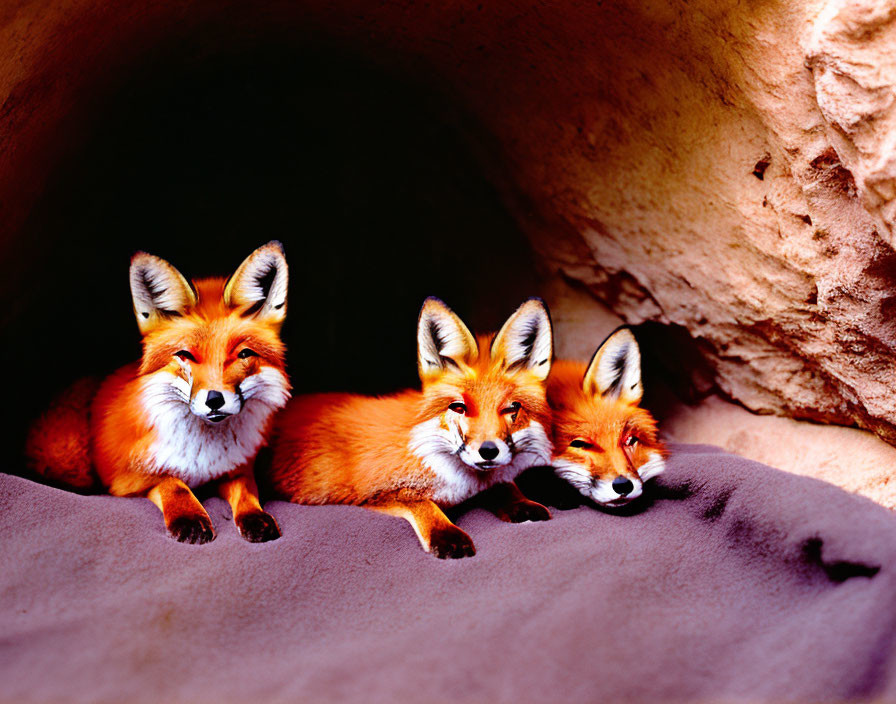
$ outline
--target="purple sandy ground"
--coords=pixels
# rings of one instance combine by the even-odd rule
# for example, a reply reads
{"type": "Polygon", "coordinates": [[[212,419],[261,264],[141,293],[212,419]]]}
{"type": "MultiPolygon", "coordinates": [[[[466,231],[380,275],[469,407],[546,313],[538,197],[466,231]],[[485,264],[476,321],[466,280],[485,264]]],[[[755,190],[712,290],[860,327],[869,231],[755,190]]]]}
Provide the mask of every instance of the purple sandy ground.
{"type": "Polygon", "coordinates": [[[586,508],[555,512],[551,522],[509,525],[478,509],[458,519],[479,549],[474,559],[442,562],[422,552],[410,527],[404,521],[352,507],[309,507],[269,502],[285,535],[269,544],[248,544],[238,536],[224,501],[205,501],[219,534],[205,546],[182,545],[165,536],[160,514],[147,500],[77,495],[0,474],[0,518],[3,538],[0,613],[0,700],[12,702],[224,702],[299,701],[418,702],[518,702],[692,700],[805,701],[896,698],[896,514],[830,485],[784,473],[706,446],[674,446],[667,473],[653,486],[655,501],[641,513],[622,517],[586,508]]]}

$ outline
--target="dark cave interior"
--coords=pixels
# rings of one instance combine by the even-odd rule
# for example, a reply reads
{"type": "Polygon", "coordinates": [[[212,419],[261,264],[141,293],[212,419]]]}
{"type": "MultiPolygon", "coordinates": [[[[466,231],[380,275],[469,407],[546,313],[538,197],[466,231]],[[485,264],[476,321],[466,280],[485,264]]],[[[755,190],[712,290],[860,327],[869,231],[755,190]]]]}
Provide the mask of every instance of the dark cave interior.
{"type": "Polygon", "coordinates": [[[17,369],[8,383],[20,402],[16,422],[6,428],[18,446],[28,423],[57,392],[80,376],[105,374],[140,356],[139,335],[131,307],[127,273],[130,255],[142,249],[167,259],[189,278],[230,274],[254,248],[274,238],[284,243],[290,270],[288,313],[283,332],[295,392],[345,389],[378,394],[416,383],[415,326],[418,309],[426,295],[441,296],[477,332],[495,328],[526,297],[538,294],[538,281],[528,244],[479,167],[445,99],[416,83],[348,55],[287,46],[194,56],[173,52],[136,72],[97,102],[88,139],[72,148],[35,209],[9,271],[21,293],[5,315],[4,367],[17,369]]]}

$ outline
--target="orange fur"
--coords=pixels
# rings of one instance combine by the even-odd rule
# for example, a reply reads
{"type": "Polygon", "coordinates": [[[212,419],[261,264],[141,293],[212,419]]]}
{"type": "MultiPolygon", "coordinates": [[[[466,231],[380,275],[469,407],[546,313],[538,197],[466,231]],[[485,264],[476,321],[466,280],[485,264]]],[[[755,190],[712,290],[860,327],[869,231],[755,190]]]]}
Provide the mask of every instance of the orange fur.
{"type": "MultiPolygon", "coordinates": [[[[600,485],[611,485],[616,478],[628,479],[640,491],[642,470],[651,462],[660,463],[666,456],[665,446],[658,438],[656,422],[649,412],[630,400],[601,395],[583,384],[589,366],[579,362],[557,360],[554,364],[548,386],[548,399],[553,412],[554,465],[558,474],[572,483],[587,497],[606,505],[619,505],[627,502],[629,497],[612,494],[605,501],[594,494],[600,485]],[[575,473],[575,467],[582,468],[582,477],[575,473]]],[[[658,473],[663,470],[659,464],[649,466],[658,473]]]]}
{"type": "MultiPolygon", "coordinates": [[[[424,388],[376,398],[349,394],[320,394],[294,398],[278,417],[269,480],[279,495],[293,502],[309,504],[339,503],[359,505],[406,518],[412,524],[425,550],[442,557],[463,557],[475,551],[469,537],[449,521],[442,510],[496,484],[511,482],[514,475],[502,475],[522,456],[518,454],[508,467],[460,469],[457,484],[446,481],[412,442],[422,423],[438,432],[463,427],[464,447],[474,452],[491,440],[504,442],[537,423],[549,429],[550,413],[545,397],[544,370],[509,369],[506,351],[490,337],[470,338],[466,348],[449,364],[436,370],[420,368],[424,388]],[[455,409],[459,402],[466,406],[461,418],[455,409]],[[512,402],[521,405],[516,412],[509,412],[512,402]]],[[[492,509],[505,520],[548,519],[546,509],[510,491],[498,495],[504,504],[492,509]]]]}
{"type": "MultiPolygon", "coordinates": [[[[121,368],[104,381],[93,403],[92,457],[100,479],[113,495],[141,495],[154,480],[148,449],[157,438],[158,432],[147,415],[140,400],[143,377],[162,371],[180,376],[181,366],[175,355],[180,350],[189,351],[197,361],[191,365],[194,390],[208,388],[234,391],[241,382],[259,371],[262,362],[285,373],[284,349],[278,329],[241,317],[242,310],[228,308],[222,303],[223,277],[194,281],[199,303],[181,316],[172,319],[146,335],[143,340],[144,353],[141,361],[121,368]],[[239,360],[238,351],[247,347],[259,355],[239,360]]],[[[265,435],[271,423],[266,424],[265,435]]]]}
{"type": "Polygon", "coordinates": [[[82,491],[93,489],[98,480],[90,459],[90,408],[100,383],[97,379],[84,377],[54,399],[47,410],[33,423],[28,434],[25,451],[30,469],[54,484],[82,491]]]}
{"type": "Polygon", "coordinates": [[[168,262],[140,253],[133,258],[131,273],[135,310],[143,335],[143,359],[118,370],[105,379],[74,422],[70,414],[52,410],[33,427],[28,452],[45,476],[59,477],[74,460],[64,457],[70,451],[82,471],[89,459],[103,488],[117,496],[148,496],[161,510],[170,535],[185,542],[206,542],[214,537],[211,521],[189,487],[220,479],[219,491],[231,504],[239,531],[249,540],[266,540],[279,536],[275,521],[261,510],[253,476],[252,461],[271,429],[273,411],[284,404],[288,395],[283,346],[279,334],[285,306],[285,261],[278,243],[269,243],[252,254],[232,279],[210,278],[188,283],[168,262]],[[230,293],[227,287],[252,286],[271,260],[276,262],[283,300],[274,311],[266,299],[245,300],[245,291],[230,293]],[[216,392],[224,399],[220,408],[202,402],[216,392]],[[237,278],[241,271],[254,279],[243,283],[237,278]],[[66,450],[53,449],[62,443],[66,450]]]}

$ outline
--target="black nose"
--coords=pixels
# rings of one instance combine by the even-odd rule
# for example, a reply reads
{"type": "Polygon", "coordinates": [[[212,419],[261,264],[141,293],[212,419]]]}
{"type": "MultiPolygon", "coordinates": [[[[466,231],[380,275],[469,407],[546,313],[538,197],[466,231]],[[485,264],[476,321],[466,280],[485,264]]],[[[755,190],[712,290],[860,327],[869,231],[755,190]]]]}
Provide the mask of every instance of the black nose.
{"type": "Polygon", "coordinates": [[[479,453],[484,460],[493,460],[498,456],[499,450],[495,443],[487,441],[481,444],[479,451],[479,453]]]}
{"type": "Polygon", "coordinates": [[[633,482],[624,477],[620,476],[613,480],[612,487],[616,492],[622,496],[625,496],[632,492],[634,488],[633,482]]]}
{"type": "Polygon", "coordinates": [[[213,390],[208,392],[206,400],[206,404],[210,409],[215,410],[222,408],[225,404],[225,400],[223,394],[218,391],[213,390]]]}

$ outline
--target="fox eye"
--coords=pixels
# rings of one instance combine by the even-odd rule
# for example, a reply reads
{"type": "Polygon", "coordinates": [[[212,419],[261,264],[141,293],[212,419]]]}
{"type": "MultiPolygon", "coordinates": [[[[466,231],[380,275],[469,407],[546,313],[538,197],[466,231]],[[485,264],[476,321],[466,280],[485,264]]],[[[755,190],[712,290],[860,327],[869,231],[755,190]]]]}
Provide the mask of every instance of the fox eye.
{"type": "Polygon", "coordinates": [[[196,362],[196,358],[187,350],[181,350],[177,352],[176,351],[175,356],[182,360],[196,362]]]}
{"type": "Polygon", "coordinates": [[[466,414],[467,409],[464,403],[459,402],[456,402],[449,404],[449,410],[462,415],[466,414]]]}
{"type": "Polygon", "coordinates": [[[636,436],[632,435],[632,436],[627,437],[623,444],[627,447],[634,447],[639,441],[636,436]]]}
{"type": "Polygon", "coordinates": [[[592,447],[592,444],[582,439],[575,439],[571,441],[569,446],[575,448],[588,449],[592,447]]]}
{"type": "Polygon", "coordinates": [[[242,359],[246,359],[251,357],[260,356],[256,352],[248,348],[244,348],[237,354],[238,358],[242,359]]]}
{"type": "Polygon", "coordinates": [[[501,410],[501,414],[511,414],[516,415],[521,409],[521,404],[517,402],[512,402],[505,408],[501,410]]]}

